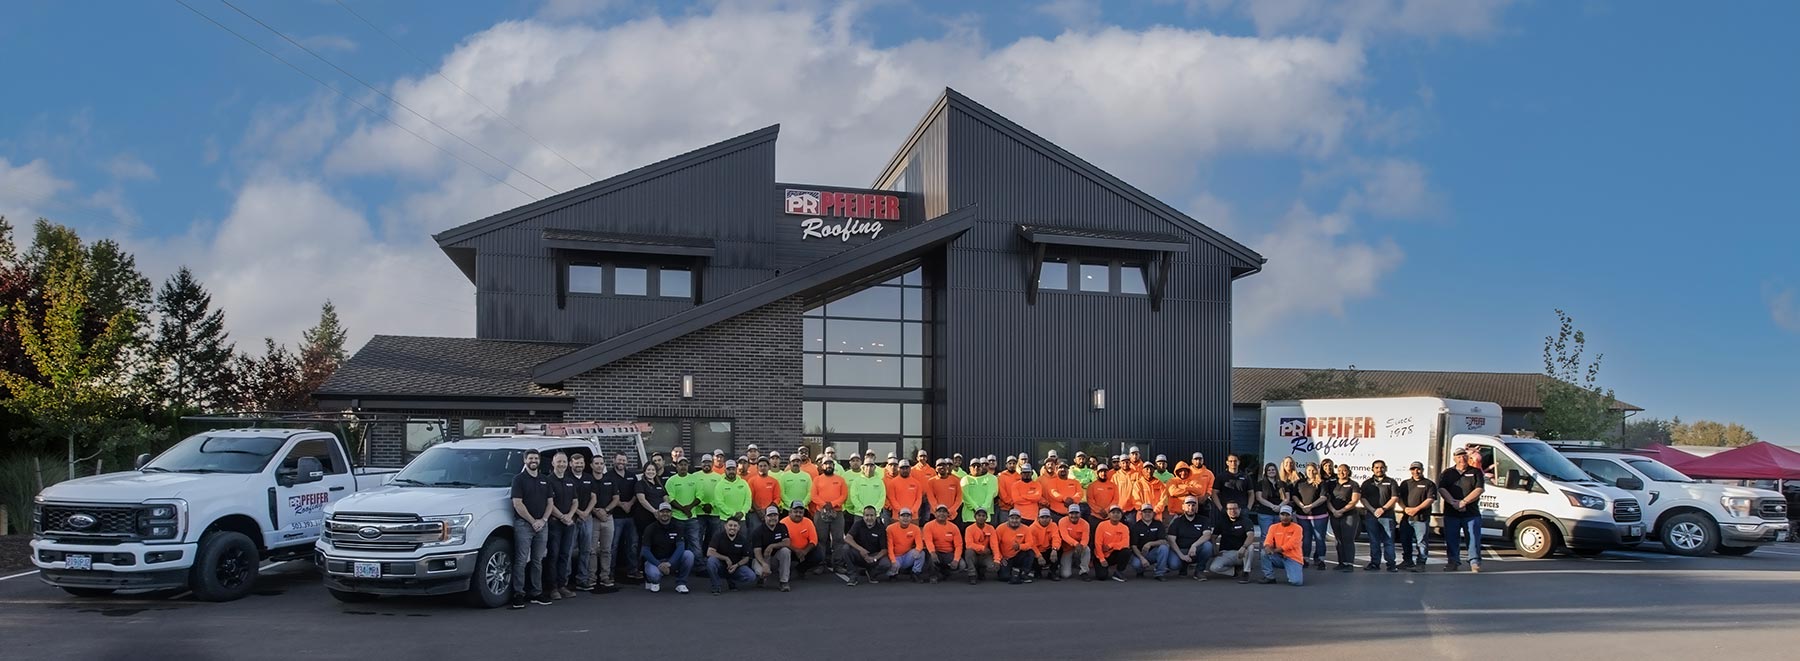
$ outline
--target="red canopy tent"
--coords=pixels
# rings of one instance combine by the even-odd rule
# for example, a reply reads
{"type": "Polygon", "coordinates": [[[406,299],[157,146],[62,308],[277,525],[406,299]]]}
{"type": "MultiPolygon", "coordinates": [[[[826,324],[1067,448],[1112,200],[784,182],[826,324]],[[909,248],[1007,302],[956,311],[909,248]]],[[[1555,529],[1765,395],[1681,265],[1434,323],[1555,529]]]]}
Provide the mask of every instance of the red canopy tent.
{"type": "Polygon", "coordinates": [[[1712,479],[1758,479],[1791,480],[1800,479],[1800,453],[1772,443],[1761,441],[1706,457],[1694,459],[1675,466],[1680,471],[1692,477],[1712,479]]]}
{"type": "Polygon", "coordinates": [[[1701,457],[1658,443],[1643,447],[1643,451],[1650,453],[1660,462],[1680,470],[1685,463],[1697,460],[1701,457]]]}

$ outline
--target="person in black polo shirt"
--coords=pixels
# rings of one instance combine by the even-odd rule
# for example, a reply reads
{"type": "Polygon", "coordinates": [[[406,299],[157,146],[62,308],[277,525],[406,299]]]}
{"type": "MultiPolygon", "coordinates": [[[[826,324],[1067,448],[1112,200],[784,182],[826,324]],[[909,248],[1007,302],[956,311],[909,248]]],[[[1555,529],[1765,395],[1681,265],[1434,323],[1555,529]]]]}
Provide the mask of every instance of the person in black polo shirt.
{"type": "Polygon", "coordinates": [[[1336,469],[1336,480],[1327,483],[1325,489],[1332,531],[1336,541],[1337,571],[1354,571],[1355,540],[1361,525],[1358,507],[1361,500],[1360,485],[1351,478],[1351,471],[1349,465],[1338,465],[1336,469]]]}
{"type": "Polygon", "coordinates": [[[568,455],[559,451],[552,455],[552,473],[549,480],[552,491],[552,506],[550,514],[547,562],[548,579],[545,584],[552,599],[570,598],[575,594],[567,585],[575,541],[573,515],[579,484],[568,470],[568,455]]]}
{"type": "Polygon", "coordinates": [[[1438,488],[1435,483],[1424,477],[1424,464],[1416,461],[1409,465],[1409,478],[1399,483],[1400,501],[1398,507],[1398,543],[1404,556],[1401,566],[1413,572],[1421,571],[1426,565],[1431,505],[1437,497],[1438,488]]]}
{"type": "Polygon", "coordinates": [[[891,564],[887,557],[887,535],[886,526],[880,522],[877,509],[872,504],[864,507],[862,517],[854,521],[844,537],[845,545],[839,550],[843,564],[849,571],[848,585],[855,586],[865,577],[870,584],[879,583],[879,579],[885,576],[891,564]]]}
{"type": "Polygon", "coordinates": [[[777,552],[790,547],[789,534],[787,528],[781,525],[781,511],[779,507],[770,504],[764,511],[764,526],[757,531],[753,540],[754,565],[759,586],[770,575],[775,565],[777,552]]]}
{"type": "Polygon", "coordinates": [[[1184,500],[1182,513],[1170,519],[1167,525],[1166,539],[1171,550],[1168,568],[1184,574],[1191,570],[1194,580],[1205,581],[1204,570],[1215,549],[1211,521],[1199,514],[1199,498],[1190,495],[1184,500]]]}
{"type": "Polygon", "coordinates": [[[617,592],[614,576],[617,557],[615,553],[615,526],[625,521],[616,521],[606,506],[619,496],[617,479],[608,480],[611,472],[607,471],[603,459],[597,455],[593,461],[593,478],[594,504],[591,514],[593,529],[593,542],[595,550],[589,566],[589,572],[595,581],[593,592],[599,594],[617,592]]]}
{"type": "Polygon", "coordinates": [[[1258,544],[1257,527],[1235,502],[1227,501],[1224,508],[1212,523],[1217,552],[1207,570],[1210,573],[1227,577],[1237,575],[1240,583],[1249,583],[1251,568],[1261,561],[1257,556],[1258,544]]]}
{"type": "Polygon", "coordinates": [[[1227,455],[1225,470],[1216,474],[1215,488],[1210,498],[1212,506],[1211,511],[1215,516],[1223,512],[1225,503],[1234,502],[1238,504],[1241,511],[1246,511],[1250,504],[1250,494],[1256,490],[1256,478],[1250,471],[1243,467],[1238,455],[1227,455]]]}
{"type": "Polygon", "coordinates": [[[596,507],[596,481],[594,476],[587,472],[587,456],[580,454],[575,454],[570,457],[571,474],[577,483],[576,501],[573,515],[576,552],[573,561],[573,573],[575,577],[575,590],[590,590],[595,587],[594,576],[595,552],[593,511],[596,507]]]}
{"type": "Polygon", "coordinates": [[[755,570],[748,566],[752,560],[751,540],[741,530],[741,522],[734,517],[726,521],[721,532],[713,536],[707,550],[707,563],[712,595],[722,594],[722,588],[728,583],[731,590],[737,590],[740,584],[750,584],[756,580],[755,570]]]}
{"type": "MultiPolygon", "coordinates": [[[[641,577],[638,555],[638,531],[632,515],[633,507],[636,497],[636,476],[628,471],[628,457],[623,452],[614,456],[613,470],[605,472],[600,478],[603,490],[611,493],[613,497],[601,501],[613,524],[609,544],[613,561],[621,563],[627,568],[625,578],[631,581],[641,577]]],[[[602,568],[602,575],[610,585],[613,572],[610,566],[602,568]]]]}
{"type": "Polygon", "coordinates": [[[1173,557],[1165,532],[1165,524],[1156,517],[1153,504],[1145,503],[1140,508],[1139,517],[1128,525],[1132,535],[1132,544],[1136,552],[1133,564],[1137,576],[1141,578],[1146,569],[1150,570],[1157,581],[1164,581],[1164,575],[1172,566],[1171,558],[1173,557]]]}
{"type": "Polygon", "coordinates": [[[672,507],[665,502],[659,506],[650,524],[644,531],[640,552],[644,565],[644,587],[651,592],[659,592],[661,582],[665,577],[673,576],[676,582],[675,592],[683,594],[688,593],[687,579],[691,572],[694,562],[693,552],[686,548],[685,536],[672,520],[672,507]]]}
{"type": "Polygon", "coordinates": [[[1362,500],[1365,513],[1364,526],[1368,533],[1371,560],[1364,570],[1373,571],[1379,568],[1384,557],[1388,572],[1397,572],[1393,536],[1395,523],[1394,514],[1399,498],[1398,482],[1387,475],[1385,461],[1375,460],[1371,465],[1372,476],[1362,483],[1362,500]]]}
{"type": "Polygon", "coordinates": [[[1453,453],[1454,466],[1443,471],[1438,480],[1439,496],[1443,501],[1445,521],[1443,528],[1446,537],[1447,563],[1444,571],[1451,572],[1459,569],[1461,545],[1466,544],[1468,561],[1471,572],[1480,573],[1480,534],[1479,498],[1486,484],[1482,470],[1470,464],[1466,448],[1457,448],[1453,453]]]}
{"type": "Polygon", "coordinates": [[[544,591],[542,580],[543,560],[546,554],[552,493],[549,478],[539,473],[540,455],[536,450],[528,450],[524,456],[522,472],[516,475],[511,486],[510,496],[515,515],[513,528],[514,556],[512,571],[512,608],[524,608],[528,594],[533,604],[548,605],[552,603],[544,591]]]}

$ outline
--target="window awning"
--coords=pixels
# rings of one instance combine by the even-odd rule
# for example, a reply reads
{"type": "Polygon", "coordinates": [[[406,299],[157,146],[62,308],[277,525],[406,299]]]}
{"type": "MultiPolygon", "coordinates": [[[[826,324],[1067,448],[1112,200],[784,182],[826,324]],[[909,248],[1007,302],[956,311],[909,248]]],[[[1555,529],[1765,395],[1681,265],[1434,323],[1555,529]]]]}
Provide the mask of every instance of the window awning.
{"type": "Polygon", "coordinates": [[[1189,243],[1178,236],[1148,233],[1139,233],[1025,225],[1020,225],[1018,229],[1021,236],[1030,243],[1158,252],[1185,252],[1189,250],[1189,243]]]}
{"type": "Polygon", "coordinates": [[[546,228],[542,232],[542,242],[548,247],[557,249],[592,252],[606,252],[711,257],[715,252],[712,240],[692,238],[644,235],[567,229],[546,228]]]}

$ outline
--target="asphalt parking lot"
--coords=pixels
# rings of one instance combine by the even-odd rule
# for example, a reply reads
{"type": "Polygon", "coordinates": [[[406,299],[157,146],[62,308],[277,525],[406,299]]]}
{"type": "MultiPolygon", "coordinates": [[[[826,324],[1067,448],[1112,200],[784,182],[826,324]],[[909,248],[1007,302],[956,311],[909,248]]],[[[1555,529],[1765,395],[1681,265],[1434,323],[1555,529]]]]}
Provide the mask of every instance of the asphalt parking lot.
{"type": "Polygon", "coordinates": [[[0,580],[0,656],[16,658],[149,659],[227,659],[508,658],[541,653],[552,639],[611,658],[814,658],[829,654],[858,659],[980,658],[1183,659],[1206,657],[1285,659],[1325,654],[1334,659],[1457,658],[1793,658],[1800,645],[1800,545],[1780,543],[1744,558],[1685,558],[1647,551],[1613,552],[1590,560],[1565,557],[1531,560],[1492,550],[1482,573],[1310,572],[1307,586],[1240,584],[1230,581],[1037,582],[1028,586],[889,583],[848,587],[831,575],[798,581],[790,594],[759,590],[712,596],[699,576],[690,595],[630,589],[521,610],[470,610],[447,598],[391,599],[351,606],[331,600],[305,562],[269,568],[254,597],[219,605],[166,594],[87,599],[71,597],[28,576],[0,580]]]}

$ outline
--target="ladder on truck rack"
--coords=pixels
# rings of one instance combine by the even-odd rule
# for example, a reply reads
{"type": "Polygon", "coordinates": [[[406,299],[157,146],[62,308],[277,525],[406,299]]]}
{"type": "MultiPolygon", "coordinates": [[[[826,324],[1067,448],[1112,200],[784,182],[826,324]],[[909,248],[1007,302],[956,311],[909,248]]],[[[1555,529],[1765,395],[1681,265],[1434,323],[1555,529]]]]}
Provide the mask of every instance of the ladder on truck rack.
{"type": "Polygon", "coordinates": [[[653,433],[649,423],[630,421],[585,421],[581,422],[546,423],[522,423],[511,425],[483,427],[482,434],[486,436],[534,435],[558,437],[597,438],[626,438],[635,446],[640,467],[648,462],[644,439],[653,433]]]}

